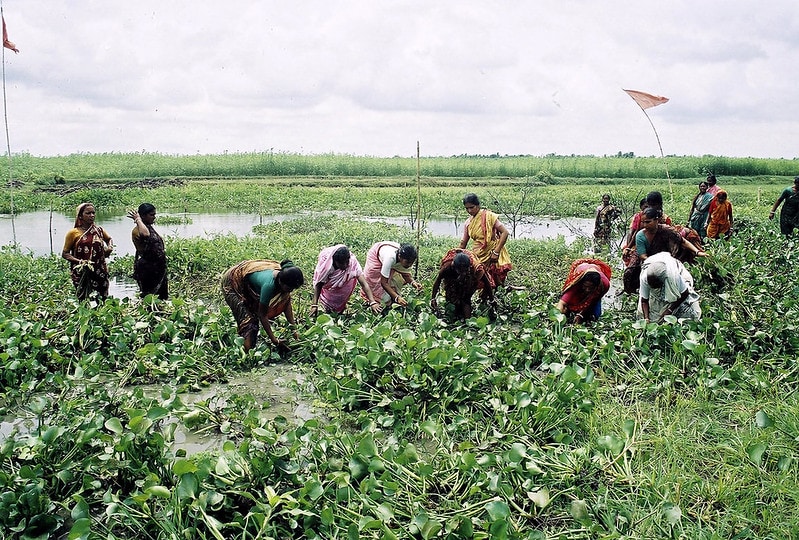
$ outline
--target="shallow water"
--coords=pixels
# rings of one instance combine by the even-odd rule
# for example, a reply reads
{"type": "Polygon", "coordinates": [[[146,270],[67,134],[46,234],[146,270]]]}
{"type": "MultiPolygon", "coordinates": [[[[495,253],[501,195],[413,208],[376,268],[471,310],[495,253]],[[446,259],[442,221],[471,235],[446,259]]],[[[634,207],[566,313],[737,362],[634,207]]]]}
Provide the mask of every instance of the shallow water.
{"type": "MultiPolygon", "coordinates": [[[[0,214],[0,246],[12,245],[15,238],[18,247],[24,252],[38,256],[59,255],[63,248],[63,241],[66,234],[74,225],[74,217],[70,215],[39,211],[14,215],[13,224],[10,214],[0,214]]],[[[225,213],[181,213],[164,215],[180,218],[188,222],[177,224],[161,224],[156,219],[155,227],[164,238],[172,237],[185,238],[208,237],[220,234],[231,234],[241,237],[251,234],[255,225],[312,217],[325,214],[297,214],[262,216],[255,214],[225,213]]],[[[588,236],[592,233],[594,220],[583,218],[570,218],[554,219],[539,217],[528,223],[519,224],[516,231],[516,238],[554,239],[561,235],[568,244],[581,236],[588,236]]],[[[134,251],[131,239],[133,224],[125,213],[99,213],[96,222],[107,231],[114,240],[115,248],[111,258],[132,255],[134,251]]],[[[464,219],[432,219],[424,222],[424,230],[435,236],[446,236],[458,238],[462,235],[464,219]]],[[[411,223],[407,218],[377,217],[360,218],[366,221],[390,223],[411,228],[411,223]]],[[[510,231],[512,226],[506,223],[510,231]]]]}
{"type": "MultiPolygon", "coordinates": [[[[284,418],[290,424],[300,425],[305,421],[319,416],[314,408],[303,371],[294,364],[273,364],[236,376],[227,383],[210,385],[201,391],[180,394],[181,401],[187,405],[205,402],[216,407],[223,407],[231,396],[251,394],[259,405],[263,407],[260,411],[261,418],[267,419],[284,418]]],[[[175,424],[171,447],[173,451],[184,450],[188,456],[203,451],[219,450],[227,438],[224,434],[213,432],[204,432],[200,433],[189,430],[175,417],[167,417],[164,421],[165,425],[175,424]]],[[[37,419],[25,410],[0,419],[0,444],[16,429],[20,433],[30,433],[38,427],[37,419]]],[[[132,395],[137,388],[141,388],[146,396],[160,400],[162,385],[146,385],[141,387],[131,386],[122,388],[121,391],[132,395]]]]}

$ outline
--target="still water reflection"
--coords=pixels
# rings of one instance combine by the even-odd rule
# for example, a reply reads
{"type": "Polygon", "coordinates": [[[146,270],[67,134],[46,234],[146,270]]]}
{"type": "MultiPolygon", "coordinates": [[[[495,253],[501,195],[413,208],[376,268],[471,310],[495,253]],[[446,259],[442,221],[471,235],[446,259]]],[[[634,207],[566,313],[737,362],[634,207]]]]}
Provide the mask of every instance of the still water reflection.
{"type": "MultiPolygon", "coordinates": [[[[12,245],[15,237],[20,250],[37,256],[60,255],[66,233],[74,225],[74,216],[41,211],[25,213],[15,216],[12,229],[12,216],[5,214],[0,215],[0,246],[12,245]]],[[[162,236],[183,238],[206,237],[221,234],[231,234],[242,237],[250,234],[256,225],[316,216],[311,214],[277,215],[263,216],[255,214],[225,213],[166,214],[181,219],[180,224],[163,224],[156,221],[156,228],[162,236]]],[[[568,244],[580,236],[591,234],[594,219],[576,218],[555,219],[537,218],[534,222],[519,224],[516,231],[516,238],[554,239],[562,235],[568,244]]],[[[115,250],[110,259],[133,254],[134,250],[130,237],[134,223],[123,213],[98,213],[97,222],[114,238],[115,250]]],[[[435,219],[424,222],[425,231],[435,236],[461,237],[464,218],[456,219],[435,219]]],[[[373,217],[361,219],[373,222],[382,222],[411,227],[409,220],[401,218],[373,217]]]]}

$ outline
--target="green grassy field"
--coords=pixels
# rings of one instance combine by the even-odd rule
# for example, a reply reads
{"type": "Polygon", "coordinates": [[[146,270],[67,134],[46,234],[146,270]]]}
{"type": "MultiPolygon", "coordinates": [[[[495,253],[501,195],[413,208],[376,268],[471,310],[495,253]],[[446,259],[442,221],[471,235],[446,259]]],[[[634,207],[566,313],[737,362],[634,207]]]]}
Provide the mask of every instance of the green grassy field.
{"type": "Polygon", "coordinates": [[[31,182],[48,183],[59,181],[118,179],[138,179],[148,177],[270,177],[274,176],[357,177],[416,177],[418,172],[421,176],[441,178],[537,177],[541,179],[556,178],[628,179],[635,178],[668,178],[681,179],[704,176],[709,170],[719,176],[746,177],[764,176],[793,177],[799,170],[798,160],[720,157],[716,156],[612,157],[578,156],[472,156],[426,157],[417,160],[413,157],[384,158],[336,154],[318,155],[262,152],[212,155],[167,155],[156,153],[73,154],[66,156],[40,157],[23,154],[14,155],[12,161],[13,177],[31,182]]]}
{"type": "MultiPolygon", "coordinates": [[[[795,509],[799,501],[799,409],[797,401],[797,240],[785,240],[765,214],[787,180],[779,178],[721,178],[741,219],[733,239],[708,246],[709,258],[692,267],[705,316],[702,321],[647,324],[635,320],[635,299],[622,296],[594,326],[570,326],[552,308],[571,260],[582,255],[585,242],[512,240],[513,282],[526,288],[502,294],[498,319],[492,322],[481,313],[463,325],[434,317],[428,306],[431,280],[451,240],[423,235],[418,276],[427,289],[403,308],[377,319],[354,306],[346,316],[308,321],[309,284],[294,294],[301,338],[287,361],[264,345],[245,355],[218,289],[219,274],[231,264],[252,257],[293,258],[309,279],[320,247],[343,241],[360,257],[377,240],[416,241],[409,230],[358,221],[357,214],[406,215],[416,203],[415,178],[288,178],[189,180],[183,185],[154,188],[93,186],[59,196],[27,184],[14,193],[23,208],[69,208],[86,199],[103,206],[130,207],[147,198],[161,210],[191,208],[290,213],[297,210],[348,210],[355,215],[318,217],[259,226],[249,238],[168,239],[172,300],[162,304],[112,300],[96,308],[75,302],[64,260],[35,258],[4,248],[0,250],[0,386],[0,412],[7,418],[29,417],[30,430],[0,434],[0,528],[11,538],[322,538],[514,538],[791,538],[799,534],[795,509]],[[185,394],[264,365],[288,361],[304,367],[319,415],[298,425],[261,416],[264,404],[249,394],[224,402],[184,403],[185,394]],[[227,438],[220,450],[186,457],[171,449],[174,423],[227,438]],[[144,384],[162,385],[160,397],[148,396],[136,388],[144,384]]],[[[626,180],[573,179],[437,178],[421,190],[425,214],[465,216],[459,200],[467,190],[510,208],[526,192],[536,213],[591,217],[603,191],[628,206],[653,187],[663,190],[667,212],[684,220],[699,174],[671,184],[654,176],[626,180]]],[[[132,258],[114,260],[112,273],[130,275],[132,258]]]]}

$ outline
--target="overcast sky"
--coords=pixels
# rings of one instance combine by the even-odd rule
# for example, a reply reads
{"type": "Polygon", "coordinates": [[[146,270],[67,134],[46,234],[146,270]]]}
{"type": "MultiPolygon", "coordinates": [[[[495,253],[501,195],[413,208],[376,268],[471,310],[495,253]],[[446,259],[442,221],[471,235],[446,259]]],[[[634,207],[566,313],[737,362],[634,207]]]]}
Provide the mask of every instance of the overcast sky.
{"type": "Polygon", "coordinates": [[[664,0],[660,1],[580,0],[453,1],[417,0],[322,1],[207,0],[2,0],[9,38],[21,52],[4,51],[7,111],[11,151],[46,156],[76,153],[143,151],[182,154],[262,151],[390,156],[415,156],[417,140],[424,156],[471,154],[612,154],[661,155],[654,130],[643,113],[622,87],[669,97],[670,102],[647,110],[666,154],[797,158],[799,153],[799,8],[796,0],[664,0]]]}

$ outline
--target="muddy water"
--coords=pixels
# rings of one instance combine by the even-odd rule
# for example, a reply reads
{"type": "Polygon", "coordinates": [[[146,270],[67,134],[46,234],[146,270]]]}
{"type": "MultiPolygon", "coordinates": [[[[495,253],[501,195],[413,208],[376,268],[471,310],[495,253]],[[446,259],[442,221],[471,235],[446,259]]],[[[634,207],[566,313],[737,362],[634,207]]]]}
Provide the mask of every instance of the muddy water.
{"type": "MultiPolygon", "coordinates": [[[[180,394],[180,400],[190,407],[195,404],[202,405],[215,409],[223,407],[231,397],[250,394],[261,407],[260,416],[265,419],[283,418],[290,424],[301,425],[304,421],[320,417],[312,404],[312,397],[303,371],[295,365],[287,364],[274,364],[237,376],[226,383],[211,385],[199,392],[186,393],[180,394]]],[[[165,431],[171,431],[174,424],[171,446],[173,451],[183,450],[188,456],[199,452],[219,450],[228,437],[216,431],[197,432],[186,429],[177,417],[168,417],[164,422],[165,431]]],[[[4,440],[15,430],[20,433],[29,433],[35,431],[38,426],[36,418],[21,411],[19,413],[0,419],[0,443],[4,440]]],[[[161,385],[147,385],[140,387],[146,396],[157,399],[161,396],[161,385]]],[[[124,387],[121,391],[132,395],[137,386],[124,387]]]]}
{"type": "MultiPolygon", "coordinates": [[[[297,425],[316,416],[308,391],[305,377],[301,370],[294,365],[283,364],[267,366],[233,378],[228,383],[212,385],[197,393],[180,394],[180,399],[185,405],[204,404],[214,408],[222,408],[231,397],[250,394],[262,407],[259,417],[266,419],[285,418],[288,423],[297,425]]],[[[183,450],[189,455],[204,451],[218,450],[227,439],[225,435],[214,431],[197,433],[187,429],[175,419],[171,419],[177,424],[172,444],[173,450],[183,450]]],[[[160,386],[143,387],[145,394],[155,397],[160,396],[160,386]]]]}

